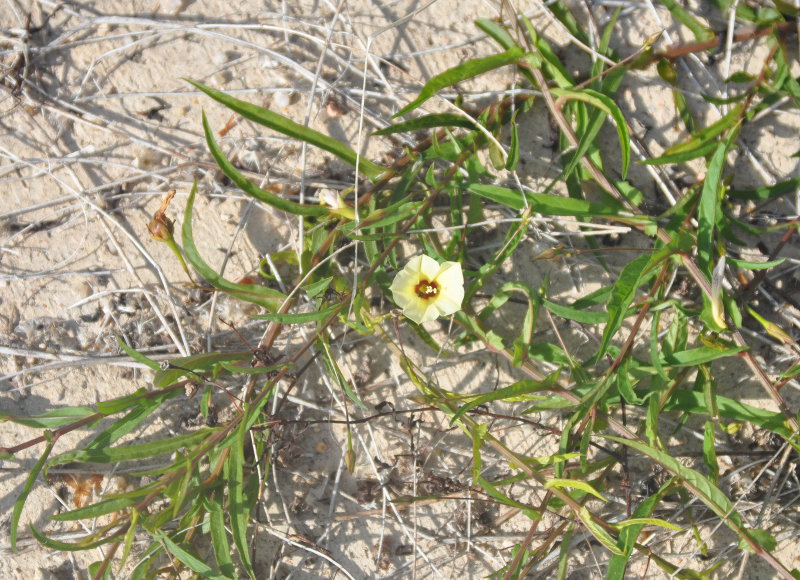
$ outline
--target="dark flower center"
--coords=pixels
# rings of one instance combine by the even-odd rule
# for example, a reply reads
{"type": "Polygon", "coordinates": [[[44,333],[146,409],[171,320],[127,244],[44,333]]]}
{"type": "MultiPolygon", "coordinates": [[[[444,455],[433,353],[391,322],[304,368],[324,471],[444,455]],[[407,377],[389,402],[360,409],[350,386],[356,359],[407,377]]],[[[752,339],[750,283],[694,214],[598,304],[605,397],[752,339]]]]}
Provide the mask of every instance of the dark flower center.
{"type": "Polygon", "coordinates": [[[434,281],[430,281],[423,279],[415,286],[414,291],[417,296],[422,299],[427,300],[434,298],[439,294],[439,285],[434,281]]]}

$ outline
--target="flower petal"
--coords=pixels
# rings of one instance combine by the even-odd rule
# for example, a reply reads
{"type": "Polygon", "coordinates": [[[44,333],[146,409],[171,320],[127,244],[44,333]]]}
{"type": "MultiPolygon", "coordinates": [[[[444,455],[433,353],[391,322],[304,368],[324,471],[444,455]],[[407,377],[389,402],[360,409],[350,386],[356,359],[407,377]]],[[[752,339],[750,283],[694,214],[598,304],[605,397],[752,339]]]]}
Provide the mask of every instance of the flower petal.
{"type": "Polygon", "coordinates": [[[445,289],[449,286],[453,288],[458,287],[463,288],[464,283],[463,274],[460,263],[456,262],[444,262],[439,268],[435,280],[437,282],[445,289]]]}
{"type": "Polygon", "coordinates": [[[421,300],[416,300],[403,309],[403,315],[419,324],[433,320],[438,317],[438,313],[437,309],[430,306],[425,302],[421,300]]]}
{"type": "MultiPolygon", "coordinates": [[[[419,260],[419,273],[422,278],[432,281],[436,279],[440,272],[440,265],[436,260],[426,255],[418,256],[419,260]]],[[[414,261],[416,258],[412,258],[414,261]]]]}
{"type": "MultiPolygon", "coordinates": [[[[437,310],[439,316],[447,316],[461,310],[461,300],[456,301],[450,296],[446,295],[442,295],[433,303],[433,307],[437,310]]],[[[461,297],[463,300],[463,291],[461,297]]]]}
{"type": "Polygon", "coordinates": [[[414,291],[415,286],[418,284],[418,274],[411,271],[406,268],[398,273],[394,279],[390,287],[395,303],[403,310],[411,303],[419,300],[414,291]]]}

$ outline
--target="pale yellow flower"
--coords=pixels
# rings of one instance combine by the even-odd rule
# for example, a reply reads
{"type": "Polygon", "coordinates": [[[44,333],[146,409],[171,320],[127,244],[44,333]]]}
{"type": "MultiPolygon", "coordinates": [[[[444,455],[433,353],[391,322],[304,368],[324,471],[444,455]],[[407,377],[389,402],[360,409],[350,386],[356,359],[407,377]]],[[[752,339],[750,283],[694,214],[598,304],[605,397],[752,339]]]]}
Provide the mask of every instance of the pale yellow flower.
{"type": "Polygon", "coordinates": [[[441,316],[447,316],[460,310],[464,295],[464,281],[460,262],[447,262],[440,264],[431,257],[422,255],[412,258],[396,276],[391,286],[394,301],[402,310],[404,315],[418,324],[431,321],[441,316]]]}

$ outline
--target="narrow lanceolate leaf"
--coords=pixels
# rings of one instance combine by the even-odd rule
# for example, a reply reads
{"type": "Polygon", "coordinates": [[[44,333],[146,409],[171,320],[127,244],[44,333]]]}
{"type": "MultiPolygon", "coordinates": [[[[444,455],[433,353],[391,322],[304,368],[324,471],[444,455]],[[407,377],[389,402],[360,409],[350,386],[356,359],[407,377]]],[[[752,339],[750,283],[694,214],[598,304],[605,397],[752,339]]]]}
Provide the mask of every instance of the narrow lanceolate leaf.
{"type": "Polygon", "coordinates": [[[402,116],[415,109],[443,89],[497,68],[519,62],[524,53],[523,48],[515,46],[500,54],[478,59],[469,60],[440,74],[435,76],[428,81],[420,92],[419,96],[413,101],[393,116],[395,117],[402,116]]]}
{"type": "Polygon", "coordinates": [[[709,30],[703,23],[693,16],[690,12],[685,9],[675,0],[659,0],[662,5],[667,8],[675,19],[687,27],[693,34],[698,42],[707,41],[713,39],[715,35],[713,31],[709,30]]]}
{"type": "Polygon", "coordinates": [[[582,507],[578,514],[581,520],[589,531],[594,535],[596,539],[614,554],[619,555],[623,553],[616,541],[604,528],[594,521],[589,511],[586,507],[582,507]]]}
{"type": "Polygon", "coordinates": [[[189,447],[202,441],[218,430],[215,428],[206,428],[182,435],[151,441],[146,443],[110,448],[78,450],[61,455],[48,462],[48,469],[53,466],[71,462],[102,463],[114,463],[122,461],[129,461],[148,458],[173,452],[183,447],[189,447]]]}
{"type": "Polygon", "coordinates": [[[175,396],[180,392],[176,390],[171,392],[163,393],[161,397],[147,400],[141,401],[139,405],[130,410],[125,416],[118,419],[99,434],[86,446],[86,449],[97,449],[109,446],[134,429],[149,417],[155,409],[167,399],[175,396]]]}
{"type": "Polygon", "coordinates": [[[121,337],[117,336],[116,339],[117,343],[128,356],[154,370],[158,370],[159,366],[159,363],[145,356],[129,346],[123,341],[121,337]]]}
{"type": "Polygon", "coordinates": [[[757,262],[739,259],[727,256],[727,261],[733,266],[744,269],[755,270],[763,270],[772,268],[782,264],[785,260],[785,258],[778,258],[780,259],[761,262],[757,262]]]}
{"type": "Polygon", "coordinates": [[[464,116],[453,114],[444,113],[426,115],[398,123],[372,133],[375,136],[382,136],[405,132],[410,132],[440,127],[459,127],[469,129],[475,129],[475,123],[464,116]]]}
{"type": "Polygon", "coordinates": [[[499,186],[480,184],[470,184],[467,189],[471,192],[501,204],[520,210],[524,208],[526,204],[531,206],[535,212],[545,215],[571,216],[588,218],[606,216],[615,217],[622,221],[653,221],[643,216],[627,216],[625,208],[615,202],[603,203],[595,203],[584,200],[553,195],[518,191],[499,186]]]}
{"type": "Polygon", "coordinates": [[[194,81],[186,79],[191,84],[228,108],[248,119],[288,136],[310,144],[333,154],[350,165],[355,167],[369,179],[374,182],[385,170],[381,167],[364,158],[360,158],[353,150],[337,140],[324,134],[297,123],[279,114],[259,106],[243,101],[194,81]]]}
{"type": "Polygon", "coordinates": [[[108,415],[115,414],[133,406],[141,405],[143,400],[148,391],[143,388],[139,388],[131,394],[121,397],[105,401],[101,401],[96,404],[97,411],[104,415],[108,415]]]}
{"type": "Polygon", "coordinates": [[[31,533],[39,543],[48,548],[59,552],[80,551],[87,551],[120,539],[121,533],[107,534],[103,534],[99,532],[83,537],[78,541],[74,543],[63,542],[51,539],[39,531],[32,525],[28,527],[31,533]]]}
{"type": "Polygon", "coordinates": [[[703,156],[715,150],[719,144],[717,138],[726,131],[733,129],[739,124],[743,106],[739,105],[722,118],[706,128],[696,132],[689,140],[669,148],[660,157],[648,160],[642,163],[655,165],[662,164],[683,162],[703,156]]]}
{"type": "Polygon", "coordinates": [[[735,199],[744,200],[764,201],[795,193],[800,186],[800,177],[796,177],[776,184],[771,186],[765,186],[749,190],[729,190],[728,196],[735,199]]]}
{"type": "Polygon", "coordinates": [[[671,530],[680,531],[681,527],[659,518],[644,517],[646,518],[633,518],[614,524],[614,527],[621,529],[630,526],[648,525],[666,528],[671,530]]]}
{"type": "Polygon", "coordinates": [[[694,495],[704,503],[728,525],[735,532],[739,534],[745,533],[745,528],[740,516],[727,496],[706,477],[694,470],[684,465],[667,453],[639,441],[607,435],[607,439],[626,445],[651,458],[670,472],[683,480],[683,485],[689,489],[694,495]]]}
{"type": "Polygon", "coordinates": [[[263,315],[257,315],[252,318],[263,319],[273,322],[277,322],[283,324],[298,324],[312,322],[318,322],[323,320],[338,310],[343,308],[343,304],[336,304],[318,311],[303,313],[298,313],[294,314],[286,313],[270,313],[263,315]]]}
{"type": "Polygon", "coordinates": [[[641,283],[644,272],[652,257],[648,255],[641,255],[624,267],[617,281],[614,285],[607,309],[609,319],[604,331],[600,347],[594,359],[599,360],[605,355],[611,340],[620,328],[627,312],[636,295],[636,290],[641,283]]]}
{"type": "Polygon", "coordinates": [[[635,546],[636,540],[645,525],[644,520],[653,519],[649,517],[656,508],[670,487],[672,482],[668,480],[657,492],[646,499],[635,509],[632,519],[617,525],[621,528],[619,535],[619,543],[623,549],[623,554],[612,556],[607,569],[606,580],[623,580],[628,562],[635,546]],[[630,523],[628,526],[622,524],[630,523]]]}
{"type": "Polygon", "coordinates": [[[256,285],[238,284],[229,281],[222,277],[205,262],[200,255],[194,242],[192,227],[193,206],[196,193],[196,182],[187,200],[182,233],[183,248],[187,259],[203,278],[214,287],[236,298],[259,305],[271,311],[278,310],[285,297],[282,293],[272,289],[256,285]]]}
{"type": "Polygon", "coordinates": [[[697,348],[673,353],[662,357],[661,363],[666,366],[695,366],[712,361],[717,359],[735,355],[749,348],[745,346],[739,347],[719,348],[706,346],[702,346],[697,348]]]}
{"type": "Polygon", "coordinates": [[[513,122],[511,126],[511,137],[508,155],[505,168],[510,171],[516,170],[520,157],[520,148],[518,126],[517,122],[513,122]]]}
{"type": "Polygon", "coordinates": [[[97,503],[73,510],[52,515],[50,519],[54,521],[75,521],[85,519],[89,519],[117,512],[124,509],[140,500],[142,498],[132,497],[124,497],[122,498],[110,498],[97,503]]]}
{"type": "Polygon", "coordinates": [[[85,407],[66,407],[38,415],[30,416],[12,415],[0,410],[0,422],[10,421],[22,425],[29,427],[36,428],[54,429],[62,426],[91,416],[95,413],[91,408],[85,407]]]}
{"type": "Polygon", "coordinates": [[[608,321],[608,314],[605,312],[595,312],[557,304],[546,299],[544,299],[541,304],[548,310],[557,316],[584,324],[601,324],[608,321]]]}
{"type": "Polygon", "coordinates": [[[525,200],[527,196],[526,192],[518,191],[503,187],[490,185],[476,184],[471,184],[467,187],[469,191],[492,201],[512,208],[516,210],[521,210],[527,205],[525,200]]]}
{"type": "MultiPolygon", "coordinates": [[[[757,408],[717,394],[715,402],[720,416],[737,421],[749,423],[776,433],[785,439],[792,439],[792,431],[785,424],[785,418],[782,414],[757,408]]],[[[663,411],[680,411],[697,415],[709,415],[713,412],[708,407],[702,392],[696,391],[690,391],[679,389],[673,393],[669,400],[664,404],[663,411]]]]}
{"type": "Polygon", "coordinates": [[[576,100],[584,102],[593,106],[603,111],[613,119],[617,129],[622,155],[622,179],[626,178],[630,162],[630,138],[626,122],[621,110],[611,98],[597,91],[590,89],[585,89],[578,91],[567,89],[555,88],[550,91],[556,96],[568,100],[576,100]]]}
{"type": "Polygon", "coordinates": [[[153,536],[163,543],[169,553],[170,553],[191,570],[205,578],[215,580],[229,580],[229,578],[215,571],[207,564],[187,550],[177,544],[165,534],[158,533],[153,536]]]}
{"type": "Polygon", "coordinates": [[[242,422],[237,431],[231,448],[231,452],[225,466],[225,472],[228,481],[229,499],[229,517],[234,543],[244,566],[249,576],[255,580],[255,576],[249,550],[247,534],[247,527],[249,519],[249,514],[246,510],[244,496],[244,450],[246,430],[246,423],[242,422]]]}
{"type": "Polygon", "coordinates": [[[206,499],[209,515],[209,526],[213,549],[216,561],[221,573],[228,578],[235,578],[235,570],[231,556],[230,546],[228,541],[224,518],[224,512],[221,504],[222,498],[222,490],[221,488],[206,499]]]}
{"type": "Polygon", "coordinates": [[[322,216],[329,213],[328,209],[321,205],[307,205],[294,202],[259,188],[243,175],[227,158],[217,143],[213,131],[209,125],[204,112],[202,119],[206,140],[211,154],[225,175],[243,191],[254,198],[280,210],[297,215],[312,216],[322,216]]]}
{"type": "Polygon", "coordinates": [[[703,447],[703,457],[710,474],[710,480],[714,485],[718,485],[719,475],[719,466],[716,453],[715,428],[715,421],[709,420],[705,423],[703,447]]]}
{"type": "Polygon", "coordinates": [[[157,388],[164,388],[177,382],[183,376],[196,379],[199,373],[208,373],[224,362],[234,362],[252,360],[253,354],[248,351],[237,351],[239,352],[223,353],[219,352],[203,353],[173,359],[155,374],[152,384],[157,388]]]}
{"type": "Polygon", "coordinates": [[[554,488],[558,489],[567,488],[577,489],[584,492],[592,495],[604,501],[609,501],[596,490],[587,482],[568,479],[551,479],[545,483],[544,488],[549,489],[554,488]]]}
{"type": "Polygon", "coordinates": [[[472,430],[473,464],[472,466],[473,482],[477,482],[481,475],[482,467],[482,461],[481,448],[488,432],[488,426],[485,424],[476,424],[472,430]]]}
{"type": "Polygon", "coordinates": [[[11,517],[10,524],[9,541],[12,551],[16,552],[16,545],[19,523],[23,508],[37,478],[49,456],[55,443],[47,432],[48,441],[45,450],[28,475],[25,482],[22,490],[19,494],[14,504],[11,517]]]}
{"type": "Polygon", "coordinates": [[[479,396],[475,398],[458,409],[454,414],[451,420],[452,425],[465,413],[474,408],[496,400],[507,400],[512,401],[526,400],[525,395],[536,392],[549,389],[555,384],[560,374],[558,371],[548,376],[544,381],[539,381],[530,379],[518,381],[507,387],[501,388],[479,396]]]}
{"type": "Polygon", "coordinates": [[[719,193],[721,178],[728,146],[727,141],[718,144],[709,164],[702,190],[698,210],[698,228],[697,239],[698,261],[701,270],[711,279],[711,271],[713,244],[713,233],[717,223],[718,217],[721,213],[721,197],[719,193]]]}

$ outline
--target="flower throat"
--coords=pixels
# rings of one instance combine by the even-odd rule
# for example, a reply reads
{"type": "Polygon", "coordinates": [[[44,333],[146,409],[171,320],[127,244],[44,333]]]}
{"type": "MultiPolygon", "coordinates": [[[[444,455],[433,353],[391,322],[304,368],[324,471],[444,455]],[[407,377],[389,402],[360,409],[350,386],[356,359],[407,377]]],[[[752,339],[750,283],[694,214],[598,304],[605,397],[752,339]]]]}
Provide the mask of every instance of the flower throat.
{"type": "Polygon", "coordinates": [[[414,291],[417,296],[422,299],[429,299],[434,298],[438,295],[439,287],[435,281],[429,281],[423,279],[414,287],[414,291]]]}

